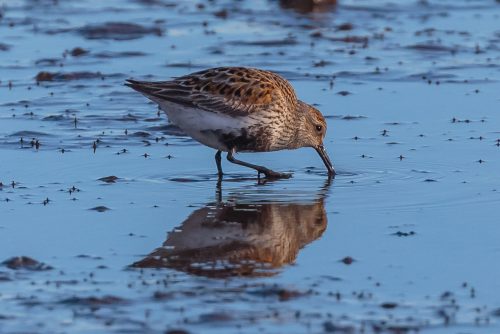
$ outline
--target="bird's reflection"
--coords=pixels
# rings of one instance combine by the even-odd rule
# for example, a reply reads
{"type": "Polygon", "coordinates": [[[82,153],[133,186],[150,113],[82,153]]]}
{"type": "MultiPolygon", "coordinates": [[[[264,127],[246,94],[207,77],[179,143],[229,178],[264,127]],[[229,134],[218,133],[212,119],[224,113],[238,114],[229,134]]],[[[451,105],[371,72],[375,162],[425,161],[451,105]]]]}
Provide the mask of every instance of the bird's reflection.
{"type": "Polygon", "coordinates": [[[322,235],[327,225],[327,217],[324,206],[324,201],[327,185],[312,199],[275,202],[264,200],[249,200],[233,196],[225,201],[218,201],[196,210],[176,229],[169,233],[164,245],[131,266],[142,268],[171,268],[197,275],[218,278],[234,276],[269,276],[277,273],[277,269],[287,264],[293,263],[302,248],[322,235]]]}

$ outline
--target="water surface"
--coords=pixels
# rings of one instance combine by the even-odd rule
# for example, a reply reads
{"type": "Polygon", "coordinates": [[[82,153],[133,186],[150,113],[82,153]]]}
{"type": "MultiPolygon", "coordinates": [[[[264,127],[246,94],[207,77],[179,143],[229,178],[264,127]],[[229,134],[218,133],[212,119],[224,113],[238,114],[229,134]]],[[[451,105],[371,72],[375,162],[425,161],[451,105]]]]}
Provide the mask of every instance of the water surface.
{"type": "Polygon", "coordinates": [[[500,5],[494,1],[339,1],[338,5],[315,7],[294,5],[294,1],[87,1],[0,0],[0,261],[26,255],[45,265],[22,258],[0,266],[0,332],[157,333],[178,329],[193,333],[273,333],[374,332],[491,333],[499,330],[500,289],[498,209],[500,202],[499,27],[500,5]],[[301,99],[317,105],[329,121],[326,146],[340,175],[329,185],[324,166],[313,149],[241,155],[242,159],[294,174],[292,179],[263,183],[252,171],[223,162],[227,177],[218,185],[213,151],[183,136],[145,98],[122,85],[126,78],[161,80],[208,67],[229,65],[256,66],[278,72],[291,81],[301,99]]]}

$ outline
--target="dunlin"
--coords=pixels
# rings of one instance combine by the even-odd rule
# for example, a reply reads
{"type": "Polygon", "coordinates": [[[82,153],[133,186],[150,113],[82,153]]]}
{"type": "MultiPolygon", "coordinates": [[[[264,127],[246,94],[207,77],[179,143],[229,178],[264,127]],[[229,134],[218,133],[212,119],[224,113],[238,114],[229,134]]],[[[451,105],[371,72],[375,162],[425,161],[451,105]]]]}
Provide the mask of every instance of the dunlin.
{"type": "Polygon", "coordinates": [[[312,147],[318,152],[328,171],[329,176],[335,176],[335,171],[323,145],[323,141],[327,128],[325,120],[321,113],[310,105],[298,100],[294,90],[288,81],[275,73],[258,69],[239,67],[220,67],[197,72],[168,81],[148,82],[144,81],[128,80],[126,84],[155,102],[165,111],[170,121],[198,142],[217,150],[215,156],[219,177],[223,175],[221,163],[221,152],[227,152],[227,160],[233,163],[255,169],[269,178],[289,178],[291,174],[275,172],[265,167],[238,160],[233,156],[237,152],[265,152],[306,147],[312,147]]]}

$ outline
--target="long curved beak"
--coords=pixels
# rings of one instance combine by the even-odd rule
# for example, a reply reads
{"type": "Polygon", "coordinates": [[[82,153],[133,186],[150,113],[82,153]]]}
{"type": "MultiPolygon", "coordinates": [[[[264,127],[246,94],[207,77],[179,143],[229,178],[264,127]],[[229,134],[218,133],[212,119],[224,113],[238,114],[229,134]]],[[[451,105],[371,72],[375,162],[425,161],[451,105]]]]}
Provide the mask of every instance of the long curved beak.
{"type": "Polygon", "coordinates": [[[320,156],[324,163],[328,171],[328,173],[330,177],[334,177],[336,173],[334,168],[326,151],[323,145],[318,145],[320,146],[315,147],[315,149],[320,156]]]}

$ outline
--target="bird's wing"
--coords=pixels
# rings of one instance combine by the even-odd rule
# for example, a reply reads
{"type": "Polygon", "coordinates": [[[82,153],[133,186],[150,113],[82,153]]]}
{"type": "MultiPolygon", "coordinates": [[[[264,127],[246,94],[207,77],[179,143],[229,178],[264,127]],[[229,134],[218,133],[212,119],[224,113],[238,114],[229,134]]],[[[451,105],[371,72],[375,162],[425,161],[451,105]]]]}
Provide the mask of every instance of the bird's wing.
{"type": "Polygon", "coordinates": [[[259,110],[270,108],[278,110],[283,110],[297,104],[297,99],[293,88],[285,79],[274,73],[257,69],[234,67],[221,68],[213,68],[177,78],[171,81],[150,82],[127,80],[127,85],[153,99],[157,102],[163,100],[212,112],[236,116],[244,116],[259,110]]]}

